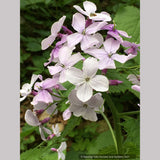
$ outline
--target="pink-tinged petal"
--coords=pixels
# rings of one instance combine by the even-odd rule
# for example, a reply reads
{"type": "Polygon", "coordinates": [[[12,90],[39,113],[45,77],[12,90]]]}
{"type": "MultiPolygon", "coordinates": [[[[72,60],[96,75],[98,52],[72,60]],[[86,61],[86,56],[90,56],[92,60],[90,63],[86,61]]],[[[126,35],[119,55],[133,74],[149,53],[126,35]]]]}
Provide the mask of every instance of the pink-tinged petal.
{"type": "Polygon", "coordinates": [[[61,40],[56,43],[56,47],[57,47],[63,44],[67,41],[67,37],[68,35],[67,34],[63,34],[61,40]]]}
{"type": "Polygon", "coordinates": [[[124,41],[120,44],[122,44],[122,46],[127,47],[131,47],[132,45],[132,43],[128,41],[124,41]]]}
{"type": "Polygon", "coordinates": [[[61,71],[59,79],[60,84],[61,83],[63,83],[67,81],[66,74],[67,70],[63,69],[65,70],[61,71]]]}
{"type": "Polygon", "coordinates": [[[128,36],[128,35],[125,31],[117,30],[119,34],[123,36],[123,37],[130,38],[133,36],[128,36]]]}
{"type": "Polygon", "coordinates": [[[66,73],[66,77],[69,82],[75,85],[78,85],[83,83],[84,81],[84,79],[83,72],[79,69],[73,67],[69,69],[68,69],[66,73]]]}
{"type": "Polygon", "coordinates": [[[44,127],[43,128],[44,132],[48,134],[49,135],[53,133],[48,129],[44,127]]]}
{"type": "Polygon", "coordinates": [[[40,123],[38,119],[33,113],[30,109],[28,109],[25,114],[25,117],[24,118],[27,123],[32,126],[36,126],[40,125],[40,123]]]}
{"type": "Polygon", "coordinates": [[[115,69],[116,68],[114,60],[110,58],[106,57],[106,58],[100,60],[99,63],[99,68],[100,70],[105,69],[115,69]]]}
{"type": "Polygon", "coordinates": [[[51,30],[51,34],[53,35],[57,35],[57,34],[61,29],[65,20],[66,16],[64,16],[60,18],[59,21],[56,22],[52,25],[51,30]]]}
{"type": "Polygon", "coordinates": [[[100,12],[102,13],[95,13],[95,15],[94,16],[90,16],[89,18],[95,21],[111,21],[112,20],[109,13],[105,12],[100,12]]]}
{"type": "Polygon", "coordinates": [[[48,78],[42,82],[42,85],[43,89],[50,89],[51,88],[52,89],[58,82],[58,78],[48,78]]]}
{"type": "Polygon", "coordinates": [[[82,106],[83,104],[83,102],[79,100],[76,94],[78,92],[76,90],[72,90],[68,97],[69,102],[74,105],[82,106]]]}
{"type": "Polygon", "coordinates": [[[31,78],[31,84],[30,82],[31,86],[33,86],[33,85],[39,77],[41,75],[37,75],[33,74],[31,78]]]}
{"type": "Polygon", "coordinates": [[[93,96],[92,97],[89,101],[86,102],[86,103],[89,107],[97,110],[97,108],[99,108],[103,105],[104,101],[100,93],[98,93],[93,96]]]}
{"type": "Polygon", "coordinates": [[[90,78],[94,76],[96,73],[98,69],[98,64],[99,64],[96,58],[95,58],[90,57],[86,59],[83,63],[83,72],[86,76],[86,77],[90,78]]]}
{"type": "Polygon", "coordinates": [[[41,45],[41,49],[44,50],[51,46],[51,45],[54,41],[57,35],[51,35],[49,36],[43,40],[42,39],[41,45]]]}
{"type": "Polygon", "coordinates": [[[74,33],[70,35],[67,37],[68,46],[71,47],[73,47],[79,43],[79,41],[80,43],[83,38],[83,35],[79,33],[74,33]]]}
{"type": "Polygon", "coordinates": [[[87,12],[82,9],[82,8],[77,5],[72,6],[78,11],[83,14],[87,16],[88,16],[87,12]]]}
{"type": "Polygon", "coordinates": [[[95,13],[95,12],[97,9],[96,5],[92,2],[88,1],[84,1],[86,2],[83,2],[83,6],[86,11],[88,14],[95,13]]]}
{"type": "Polygon", "coordinates": [[[88,83],[83,83],[83,84],[77,87],[77,96],[82,102],[86,102],[87,101],[91,98],[93,94],[93,90],[92,89],[88,83]]]}
{"type": "Polygon", "coordinates": [[[93,48],[85,50],[85,53],[87,53],[93,56],[98,59],[105,59],[103,58],[107,56],[106,52],[103,48],[101,49],[93,49],[95,48],[91,49],[93,48]]]}
{"type": "Polygon", "coordinates": [[[130,54],[126,56],[127,55],[123,55],[116,54],[112,55],[112,59],[113,59],[121,63],[124,63],[129,60],[135,57],[137,55],[134,55],[130,54]]]}
{"type": "Polygon", "coordinates": [[[102,30],[100,29],[108,23],[105,22],[95,22],[93,23],[86,28],[86,34],[93,34],[100,30],[102,30]]]}
{"type": "Polygon", "coordinates": [[[62,117],[63,115],[63,118],[64,122],[65,121],[69,119],[70,119],[71,115],[71,112],[68,107],[63,113],[62,117]]]}
{"type": "Polygon", "coordinates": [[[54,114],[57,114],[58,111],[56,109],[57,107],[55,104],[53,104],[47,109],[47,113],[51,115],[53,113],[53,111],[55,111],[54,114]],[[56,110],[56,111],[55,110],[56,110]]]}
{"type": "Polygon", "coordinates": [[[118,41],[122,43],[123,41],[123,40],[119,35],[119,34],[113,31],[108,31],[107,34],[113,37],[118,40],[118,41]]]}
{"type": "Polygon", "coordinates": [[[83,51],[89,48],[90,48],[95,45],[99,43],[99,41],[92,35],[84,35],[82,40],[81,43],[81,48],[83,51]]]}
{"type": "Polygon", "coordinates": [[[83,115],[85,113],[86,109],[87,108],[83,107],[83,105],[71,104],[70,107],[70,111],[74,113],[72,114],[77,117],[79,117],[83,115]]]}
{"type": "Polygon", "coordinates": [[[97,33],[93,35],[99,42],[100,43],[96,44],[96,48],[102,47],[101,46],[103,43],[104,42],[103,37],[100,33],[97,33]]]}
{"type": "Polygon", "coordinates": [[[72,51],[73,49],[67,46],[63,46],[59,51],[59,59],[62,65],[63,63],[64,65],[67,64],[68,59],[71,57],[72,51]]]}
{"type": "Polygon", "coordinates": [[[108,40],[107,38],[103,44],[104,44],[104,47],[108,54],[111,53],[117,53],[115,52],[119,49],[120,45],[120,42],[116,40],[112,39],[114,38],[109,38],[108,40]]]}
{"type": "Polygon", "coordinates": [[[85,28],[85,17],[79,13],[75,13],[73,16],[72,22],[72,26],[77,32],[82,33],[85,28]]]}
{"type": "Polygon", "coordinates": [[[134,90],[138,91],[139,93],[140,91],[140,86],[136,85],[133,85],[131,88],[134,90]]]}
{"type": "Polygon", "coordinates": [[[52,103],[53,101],[52,97],[49,93],[48,91],[44,90],[40,91],[39,92],[35,97],[34,97],[32,102],[30,103],[33,105],[39,104],[37,103],[39,102],[52,103]]]}
{"type": "Polygon", "coordinates": [[[97,121],[98,120],[96,112],[92,109],[88,108],[87,108],[85,112],[82,116],[84,119],[92,121],[97,121]]]}
{"type": "Polygon", "coordinates": [[[58,66],[49,66],[47,67],[51,75],[54,75],[62,71],[63,68],[61,66],[57,65],[58,66]]]}
{"type": "Polygon", "coordinates": [[[109,87],[109,80],[107,79],[108,78],[102,75],[97,75],[89,81],[89,85],[94,89],[97,91],[99,91],[103,92],[108,91],[109,87]]]}
{"type": "Polygon", "coordinates": [[[70,67],[74,65],[78,62],[84,58],[80,53],[78,53],[73,55],[68,59],[69,60],[65,63],[67,63],[67,67],[70,67]]]}

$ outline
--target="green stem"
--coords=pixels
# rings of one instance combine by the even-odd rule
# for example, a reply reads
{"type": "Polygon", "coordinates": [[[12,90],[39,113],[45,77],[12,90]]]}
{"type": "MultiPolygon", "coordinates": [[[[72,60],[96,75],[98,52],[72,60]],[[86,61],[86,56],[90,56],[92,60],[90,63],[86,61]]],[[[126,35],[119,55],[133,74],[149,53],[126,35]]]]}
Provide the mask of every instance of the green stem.
{"type": "Polygon", "coordinates": [[[118,154],[118,150],[116,138],[111,125],[108,119],[102,111],[100,111],[101,115],[102,115],[106,122],[107,123],[112,135],[115,146],[117,154],[118,154]]]}
{"type": "Polygon", "coordinates": [[[118,114],[120,117],[123,116],[129,115],[138,114],[141,112],[139,111],[132,111],[130,112],[118,113],[118,114]]]}
{"type": "Polygon", "coordinates": [[[118,67],[115,69],[136,69],[141,67],[138,65],[137,66],[127,67],[118,67]]]}
{"type": "Polygon", "coordinates": [[[108,94],[106,94],[106,102],[110,108],[111,110],[114,122],[114,126],[117,143],[118,149],[118,154],[122,154],[123,153],[122,146],[122,138],[121,131],[120,120],[120,116],[119,118],[117,110],[112,100],[108,94]]]}

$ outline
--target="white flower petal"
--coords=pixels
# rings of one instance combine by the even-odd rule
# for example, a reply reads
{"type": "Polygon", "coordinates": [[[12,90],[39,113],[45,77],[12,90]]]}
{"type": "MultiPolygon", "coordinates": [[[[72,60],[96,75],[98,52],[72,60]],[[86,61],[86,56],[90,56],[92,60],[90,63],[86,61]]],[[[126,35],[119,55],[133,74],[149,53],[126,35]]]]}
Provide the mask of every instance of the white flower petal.
{"type": "Polygon", "coordinates": [[[112,56],[112,60],[113,59],[121,63],[124,63],[129,60],[135,57],[137,55],[134,55],[130,54],[126,56],[127,55],[123,55],[115,54],[112,56]]]}
{"type": "Polygon", "coordinates": [[[105,76],[101,75],[97,75],[89,81],[89,85],[94,89],[97,91],[99,91],[103,92],[108,91],[109,87],[109,81],[105,76]]]}
{"type": "Polygon", "coordinates": [[[77,32],[82,33],[85,28],[85,17],[79,13],[75,13],[73,16],[72,22],[72,26],[77,32]]]}
{"type": "Polygon", "coordinates": [[[85,83],[77,87],[77,96],[82,102],[86,102],[87,101],[91,98],[93,94],[93,90],[92,89],[88,83],[85,83]]]}
{"type": "Polygon", "coordinates": [[[84,81],[83,72],[79,69],[72,67],[66,71],[66,79],[71,83],[77,85],[82,84],[84,81]]]}
{"type": "Polygon", "coordinates": [[[84,119],[92,121],[97,121],[98,119],[95,111],[94,110],[87,107],[86,111],[82,116],[84,119]]]}
{"type": "Polygon", "coordinates": [[[78,11],[83,14],[87,16],[88,16],[87,12],[82,9],[82,8],[77,5],[72,6],[78,11]]]}
{"type": "Polygon", "coordinates": [[[90,57],[86,59],[83,63],[83,71],[87,78],[93,77],[96,73],[98,69],[98,64],[99,64],[96,58],[95,58],[90,57]]]}
{"type": "Polygon", "coordinates": [[[28,109],[25,114],[25,118],[24,118],[27,123],[32,126],[36,126],[40,125],[40,123],[38,119],[33,113],[32,111],[28,109]]]}
{"type": "Polygon", "coordinates": [[[51,46],[51,45],[54,41],[57,35],[58,34],[54,35],[51,35],[46,38],[42,40],[41,45],[41,49],[44,50],[51,46]]]}
{"type": "Polygon", "coordinates": [[[95,12],[97,9],[96,5],[92,2],[88,1],[87,1],[83,2],[83,4],[84,8],[88,14],[95,13],[95,12]]]}

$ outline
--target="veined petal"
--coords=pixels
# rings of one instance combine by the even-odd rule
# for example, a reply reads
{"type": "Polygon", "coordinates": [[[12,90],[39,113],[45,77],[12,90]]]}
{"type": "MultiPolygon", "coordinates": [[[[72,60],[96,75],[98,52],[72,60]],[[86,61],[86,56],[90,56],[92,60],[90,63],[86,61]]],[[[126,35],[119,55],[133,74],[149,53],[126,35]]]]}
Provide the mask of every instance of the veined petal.
{"type": "Polygon", "coordinates": [[[120,42],[116,40],[112,39],[114,38],[110,38],[104,41],[106,42],[102,43],[104,44],[104,47],[108,54],[109,53],[117,53],[115,52],[119,49],[120,45],[120,42]]]}
{"type": "Polygon", "coordinates": [[[95,13],[95,12],[97,9],[96,5],[92,2],[88,1],[84,1],[86,2],[83,2],[83,6],[86,11],[88,14],[95,13]]]}
{"type": "Polygon", "coordinates": [[[66,74],[67,70],[65,68],[63,71],[62,70],[60,74],[59,81],[61,83],[63,83],[67,81],[66,74]]]}
{"type": "Polygon", "coordinates": [[[72,22],[72,26],[77,32],[82,33],[85,28],[85,18],[82,14],[78,13],[75,13],[73,16],[72,22]]]}
{"type": "Polygon", "coordinates": [[[87,12],[82,9],[82,8],[77,5],[72,6],[78,11],[83,14],[87,16],[88,16],[87,12]]]}
{"type": "Polygon", "coordinates": [[[71,116],[71,112],[69,108],[67,108],[63,113],[62,117],[63,115],[63,120],[65,121],[69,119],[71,116]]]}
{"type": "Polygon", "coordinates": [[[105,12],[100,12],[102,13],[95,13],[95,15],[93,16],[89,16],[89,18],[95,21],[111,21],[111,18],[109,13],[105,12]]]}
{"type": "Polygon", "coordinates": [[[109,87],[109,80],[107,79],[108,78],[102,75],[97,75],[89,81],[89,85],[94,89],[97,91],[99,91],[103,92],[108,91],[109,87]]]}
{"type": "Polygon", "coordinates": [[[83,38],[83,35],[79,33],[74,33],[70,35],[67,37],[68,46],[71,47],[73,47],[79,43],[79,41],[80,43],[83,38]]]}
{"type": "Polygon", "coordinates": [[[133,36],[128,36],[128,35],[125,31],[117,30],[119,34],[123,36],[123,37],[130,38],[133,36]]]}
{"type": "Polygon", "coordinates": [[[87,101],[91,98],[93,94],[93,90],[88,83],[83,83],[83,84],[77,87],[77,96],[82,102],[86,102],[87,101]]]}
{"type": "Polygon", "coordinates": [[[47,67],[51,75],[54,75],[60,72],[60,70],[61,72],[63,68],[61,66],[57,65],[58,66],[49,66],[47,67]]]}
{"type": "Polygon", "coordinates": [[[96,73],[98,69],[98,64],[99,64],[96,58],[95,58],[90,57],[86,59],[83,63],[83,72],[86,76],[86,78],[90,78],[94,76],[96,73]]]}
{"type": "Polygon", "coordinates": [[[93,96],[92,97],[89,101],[86,102],[86,105],[87,103],[89,107],[95,109],[99,108],[103,105],[104,101],[100,93],[98,93],[93,96]]]}
{"type": "Polygon", "coordinates": [[[95,22],[93,23],[86,28],[86,34],[91,34],[95,33],[100,30],[102,30],[100,29],[106,25],[108,24],[105,22],[95,22]]]}
{"type": "MultiPolygon", "coordinates": [[[[83,102],[79,100],[76,94],[78,92],[76,90],[72,90],[68,97],[69,102],[72,104],[73,104],[74,107],[74,105],[83,106],[83,102]]],[[[72,109],[71,108],[71,110],[72,110],[72,109]]]]}
{"type": "Polygon", "coordinates": [[[83,72],[79,69],[72,67],[66,71],[66,77],[69,82],[75,85],[78,85],[83,83],[84,81],[84,79],[83,72]]]}
{"type": "Polygon", "coordinates": [[[92,49],[93,48],[85,50],[85,53],[87,53],[93,56],[98,59],[104,59],[105,56],[106,58],[107,54],[106,52],[103,48],[99,49],[94,48],[92,49]]]}
{"type": "Polygon", "coordinates": [[[58,35],[56,34],[60,31],[65,20],[66,16],[64,16],[60,18],[59,21],[56,22],[52,25],[51,30],[51,34],[54,35],[58,35]]]}
{"type": "Polygon", "coordinates": [[[112,59],[113,59],[121,63],[124,63],[129,60],[135,57],[137,55],[134,55],[130,54],[126,56],[127,55],[123,55],[116,54],[112,55],[112,59]]]}
{"type": "Polygon", "coordinates": [[[87,107],[86,111],[82,116],[84,119],[92,121],[97,121],[98,120],[96,112],[94,110],[87,107]]]}
{"type": "Polygon", "coordinates": [[[68,59],[67,63],[67,67],[71,67],[72,66],[84,58],[83,57],[80,53],[78,53],[73,55],[68,59]]]}
{"type": "Polygon", "coordinates": [[[46,38],[42,40],[41,45],[42,50],[44,50],[48,48],[50,45],[51,47],[51,45],[54,41],[57,35],[56,33],[55,35],[51,35],[46,38]]]}
{"type": "Polygon", "coordinates": [[[83,51],[89,48],[90,48],[95,45],[99,43],[99,41],[92,35],[84,35],[82,40],[81,43],[81,48],[83,51]]]}
{"type": "Polygon", "coordinates": [[[45,79],[42,83],[42,85],[41,85],[43,89],[48,89],[54,87],[58,82],[58,78],[49,78],[45,79]]]}
{"type": "Polygon", "coordinates": [[[100,70],[105,69],[115,69],[116,68],[114,60],[110,58],[106,57],[105,58],[100,60],[99,63],[99,68],[100,70]]]}
{"type": "Polygon", "coordinates": [[[123,41],[123,40],[119,35],[119,34],[114,32],[114,31],[111,30],[111,31],[106,32],[109,33],[107,34],[113,37],[118,40],[118,41],[122,43],[123,41]]]}
{"type": "Polygon", "coordinates": [[[65,65],[70,57],[72,53],[72,50],[74,49],[67,47],[69,46],[63,46],[59,51],[59,59],[61,63],[65,65]]]}
{"type": "Polygon", "coordinates": [[[28,124],[32,126],[36,126],[40,125],[40,123],[38,119],[33,113],[30,109],[28,109],[25,114],[25,120],[28,124]]]}

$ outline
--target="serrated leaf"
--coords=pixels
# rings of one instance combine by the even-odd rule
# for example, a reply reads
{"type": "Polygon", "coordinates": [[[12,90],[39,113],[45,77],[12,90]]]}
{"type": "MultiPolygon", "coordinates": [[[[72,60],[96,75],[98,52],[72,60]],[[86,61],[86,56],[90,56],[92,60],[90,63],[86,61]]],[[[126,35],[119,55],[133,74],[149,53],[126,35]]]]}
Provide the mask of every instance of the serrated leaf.
{"type": "Polygon", "coordinates": [[[127,32],[131,37],[132,35],[132,38],[128,38],[127,40],[133,42],[135,42],[139,43],[140,41],[140,12],[138,8],[132,6],[129,6],[119,9],[114,18],[115,24],[116,22],[116,27],[118,30],[122,30],[127,32]]]}

